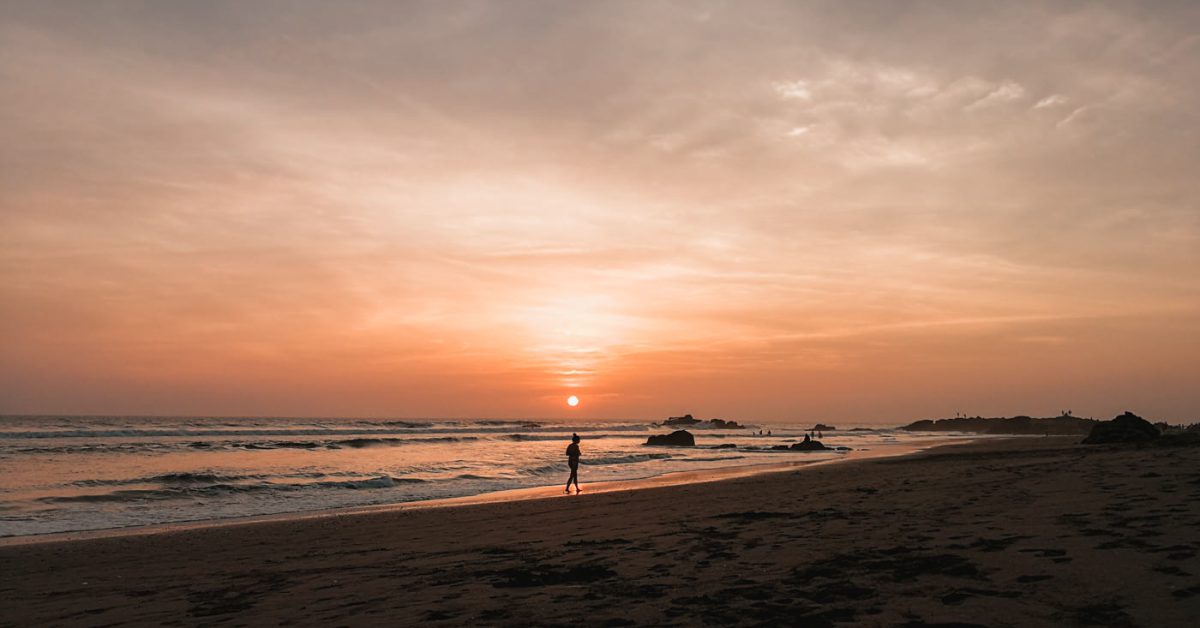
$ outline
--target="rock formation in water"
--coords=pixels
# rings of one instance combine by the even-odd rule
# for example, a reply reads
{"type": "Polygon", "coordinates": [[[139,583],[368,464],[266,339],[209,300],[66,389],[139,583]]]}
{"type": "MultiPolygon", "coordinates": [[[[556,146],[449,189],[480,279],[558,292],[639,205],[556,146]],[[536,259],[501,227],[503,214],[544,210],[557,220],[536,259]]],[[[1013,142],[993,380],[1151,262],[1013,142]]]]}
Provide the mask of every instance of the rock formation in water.
{"type": "Polygon", "coordinates": [[[661,435],[651,435],[644,444],[650,446],[695,446],[695,441],[694,436],[689,432],[685,430],[678,430],[669,434],[661,435]]]}
{"type": "Polygon", "coordinates": [[[670,417],[663,422],[664,425],[673,426],[687,426],[694,425],[701,422],[700,420],[696,419],[690,414],[684,414],[686,415],[675,417],[670,417]]]}
{"type": "Polygon", "coordinates": [[[849,451],[848,447],[827,447],[821,441],[809,438],[806,434],[804,441],[794,443],[790,445],[775,445],[770,447],[771,450],[782,451],[849,451]]]}
{"type": "Polygon", "coordinates": [[[677,417],[670,417],[662,423],[666,426],[694,426],[698,428],[717,429],[743,429],[743,427],[735,421],[728,421],[721,419],[700,420],[695,418],[690,414],[677,417]]]}
{"type": "Polygon", "coordinates": [[[814,439],[810,439],[806,437],[803,441],[792,444],[789,449],[795,451],[819,451],[830,450],[821,441],[814,439]]]}

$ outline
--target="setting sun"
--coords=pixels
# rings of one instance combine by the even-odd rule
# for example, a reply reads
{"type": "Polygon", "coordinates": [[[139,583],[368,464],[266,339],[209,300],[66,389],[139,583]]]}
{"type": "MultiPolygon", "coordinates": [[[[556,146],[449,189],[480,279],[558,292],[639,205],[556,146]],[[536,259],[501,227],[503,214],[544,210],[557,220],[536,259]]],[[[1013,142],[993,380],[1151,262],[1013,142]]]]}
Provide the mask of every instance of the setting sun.
{"type": "Polygon", "coordinates": [[[0,626],[186,623],[448,625],[566,624],[1200,625],[1200,538],[1200,176],[1200,0],[988,2],[757,0],[198,2],[0,0],[0,527],[0,626]]]}

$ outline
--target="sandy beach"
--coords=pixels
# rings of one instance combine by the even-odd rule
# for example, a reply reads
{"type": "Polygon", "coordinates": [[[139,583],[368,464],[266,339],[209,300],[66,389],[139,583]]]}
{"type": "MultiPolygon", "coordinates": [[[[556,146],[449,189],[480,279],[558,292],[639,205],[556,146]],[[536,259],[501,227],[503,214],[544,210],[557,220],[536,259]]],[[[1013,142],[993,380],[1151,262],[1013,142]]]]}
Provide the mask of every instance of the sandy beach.
{"type": "Polygon", "coordinates": [[[0,625],[312,625],[421,624],[440,625],[779,625],[1190,626],[1200,619],[1200,448],[1082,448],[1071,438],[1022,438],[945,447],[909,457],[859,461],[699,484],[586,494],[568,497],[442,508],[410,509],[0,548],[0,625]]]}

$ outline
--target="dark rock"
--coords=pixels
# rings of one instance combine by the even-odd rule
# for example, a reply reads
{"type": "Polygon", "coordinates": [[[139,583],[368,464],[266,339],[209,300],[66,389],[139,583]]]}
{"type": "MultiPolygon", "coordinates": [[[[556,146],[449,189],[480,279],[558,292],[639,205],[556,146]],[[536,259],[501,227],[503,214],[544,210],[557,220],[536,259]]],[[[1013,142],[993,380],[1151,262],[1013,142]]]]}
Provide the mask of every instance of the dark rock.
{"type": "Polygon", "coordinates": [[[1160,432],[1156,427],[1147,421],[1129,412],[1125,412],[1110,421],[1099,423],[1094,426],[1087,438],[1083,439],[1083,444],[1132,443],[1140,443],[1149,442],[1159,438],[1160,432]]]}
{"type": "Polygon", "coordinates": [[[737,444],[728,443],[726,444],[722,444],[715,447],[715,449],[732,449],[737,447],[737,444]]]}
{"type": "Polygon", "coordinates": [[[695,446],[695,441],[694,436],[689,432],[685,430],[679,430],[665,435],[651,435],[645,444],[651,446],[695,446]]]}
{"type": "Polygon", "coordinates": [[[806,439],[804,441],[792,444],[789,449],[797,451],[815,451],[830,450],[824,444],[817,440],[806,439]]]}
{"type": "Polygon", "coordinates": [[[665,425],[670,426],[687,426],[694,425],[701,422],[700,420],[696,419],[690,414],[677,417],[670,417],[662,423],[665,425]]]}
{"type": "Polygon", "coordinates": [[[932,420],[920,420],[899,428],[908,431],[954,431],[989,434],[1046,435],[1066,435],[1087,434],[1098,422],[1094,420],[1065,415],[1047,418],[1034,418],[1026,416],[986,418],[982,417],[966,417],[932,420]]]}
{"type": "Polygon", "coordinates": [[[734,421],[728,421],[721,419],[711,419],[706,421],[694,418],[691,414],[687,414],[679,417],[670,417],[663,422],[663,426],[694,426],[699,428],[718,429],[743,429],[743,426],[734,421]]]}
{"type": "Polygon", "coordinates": [[[821,423],[817,423],[812,429],[814,431],[826,432],[827,431],[835,431],[838,429],[834,426],[832,426],[821,423]]]}
{"type": "Polygon", "coordinates": [[[775,445],[770,448],[772,450],[788,450],[790,449],[788,445],[775,445]]]}

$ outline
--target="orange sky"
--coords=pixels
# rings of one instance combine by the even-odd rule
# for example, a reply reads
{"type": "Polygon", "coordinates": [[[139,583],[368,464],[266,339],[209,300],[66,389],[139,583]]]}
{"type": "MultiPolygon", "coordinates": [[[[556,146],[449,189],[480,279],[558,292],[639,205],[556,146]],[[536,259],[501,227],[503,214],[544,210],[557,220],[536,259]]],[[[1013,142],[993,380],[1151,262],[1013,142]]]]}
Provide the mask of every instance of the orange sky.
{"type": "Polygon", "coordinates": [[[1170,421],[1200,420],[1200,86],[1200,6],[1190,2],[1002,4],[701,2],[303,3],[8,2],[0,14],[0,413],[41,413],[659,418],[684,412],[751,420],[895,422],[956,413],[1113,415],[1126,409],[1170,421]]]}

